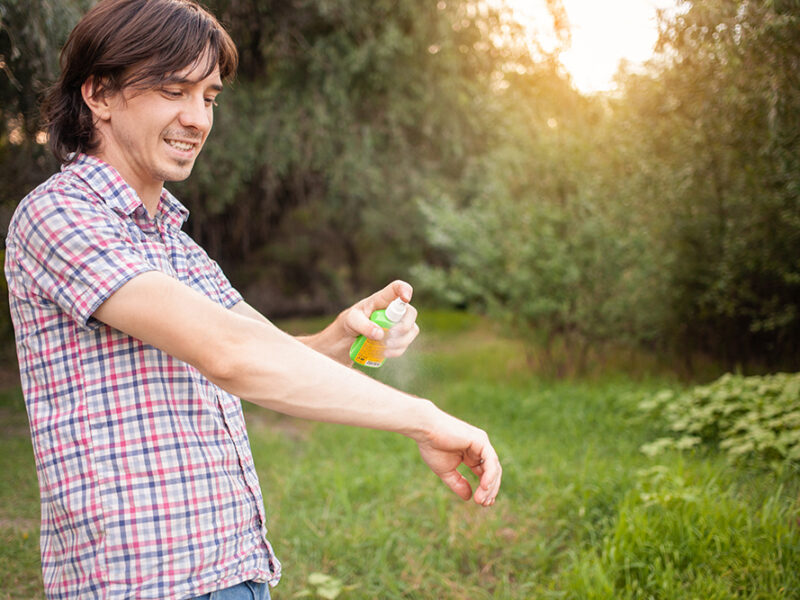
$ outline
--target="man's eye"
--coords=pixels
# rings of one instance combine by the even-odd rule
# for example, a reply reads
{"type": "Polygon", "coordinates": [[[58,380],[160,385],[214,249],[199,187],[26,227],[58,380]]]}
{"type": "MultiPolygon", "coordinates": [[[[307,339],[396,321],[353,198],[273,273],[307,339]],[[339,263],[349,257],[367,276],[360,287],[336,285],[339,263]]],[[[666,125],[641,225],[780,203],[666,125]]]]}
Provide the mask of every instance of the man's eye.
{"type": "Polygon", "coordinates": [[[218,106],[218,102],[214,99],[216,98],[206,97],[205,100],[206,105],[215,107],[218,106]]]}
{"type": "Polygon", "coordinates": [[[162,93],[166,96],[172,98],[177,98],[181,96],[182,94],[180,91],[164,89],[162,89],[162,93]]]}

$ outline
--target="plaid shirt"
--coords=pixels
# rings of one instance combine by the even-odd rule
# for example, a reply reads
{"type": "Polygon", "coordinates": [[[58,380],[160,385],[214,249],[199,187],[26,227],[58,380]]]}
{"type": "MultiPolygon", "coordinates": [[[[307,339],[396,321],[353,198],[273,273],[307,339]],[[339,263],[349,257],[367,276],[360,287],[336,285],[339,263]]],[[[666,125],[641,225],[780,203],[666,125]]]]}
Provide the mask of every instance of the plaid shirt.
{"type": "Polygon", "coordinates": [[[29,418],[41,495],[41,554],[45,588],[49,598],[187,598],[248,580],[277,582],[281,569],[266,538],[264,507],[239,400],[214,385],[191,366],[91,318],[94,311],[118,288],[141,272],[161,270],[230,309],[241,299],[213,260],[180,229],[189,212],[164,189],[156,217],[150,218],[138,197],[113,168],[92,156],[80,155],[21,201],[9,227],[5,265],[23,389],[29,418]]]}

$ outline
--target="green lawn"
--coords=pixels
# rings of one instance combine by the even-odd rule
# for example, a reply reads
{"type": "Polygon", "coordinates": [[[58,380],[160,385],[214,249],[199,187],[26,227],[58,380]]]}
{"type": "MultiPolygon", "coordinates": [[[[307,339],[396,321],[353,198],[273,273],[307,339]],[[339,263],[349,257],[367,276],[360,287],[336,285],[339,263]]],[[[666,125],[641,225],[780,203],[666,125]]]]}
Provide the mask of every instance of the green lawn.
{"type": "MultiPolygon", "coordinates": [[[[272,595],[277,600],[306,597],[352,599],[393,598],[560,598],[647,599],[800,598],[800,475],[797,468],[769,469],[760,465],[734,466],[712,451],[646,457],[638,447],[660,435],[659,424],[645,422],[635,408],[640,398],[654,391],[681,384],[665,376],[613,372],[570,381],[557,381],[528,374],[518,346],[495,335],[479,320],[459,315],[431,313],[420,318],[424,333],[408,356],[390,361],[375,375],[409,391],[432,398],[443,408],[487,429],[504,463],[504,485],[495,507],[486,510],[457,499],[423,466],[411,441],[381,432],[306,423],[247,406],[250,437],[270,517],[270,538],[284,565],[284,578],[272,595]]],[[[0,598],[41,598],[41,580],[38,569],[38,500],[33,462],[20,393],[12,389],[0,401],[0,598]]],[[[297,332],[304,325],[290,322],[286,327],[297,332]]]]}

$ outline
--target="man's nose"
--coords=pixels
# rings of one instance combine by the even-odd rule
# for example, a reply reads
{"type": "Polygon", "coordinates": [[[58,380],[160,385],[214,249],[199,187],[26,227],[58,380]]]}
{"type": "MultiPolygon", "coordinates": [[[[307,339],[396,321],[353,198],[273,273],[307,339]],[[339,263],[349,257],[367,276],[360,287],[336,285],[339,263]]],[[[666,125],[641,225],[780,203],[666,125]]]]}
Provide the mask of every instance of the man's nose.
{"type": "Polygon", "coordinates": [[[211,113],[206,104],[205,100],[202,96],[198,98],[190,97],[184,104],[180,116],[180,122],[182,126],[195,128],[206,133],[212,125],[212,118],[211,113]]]}

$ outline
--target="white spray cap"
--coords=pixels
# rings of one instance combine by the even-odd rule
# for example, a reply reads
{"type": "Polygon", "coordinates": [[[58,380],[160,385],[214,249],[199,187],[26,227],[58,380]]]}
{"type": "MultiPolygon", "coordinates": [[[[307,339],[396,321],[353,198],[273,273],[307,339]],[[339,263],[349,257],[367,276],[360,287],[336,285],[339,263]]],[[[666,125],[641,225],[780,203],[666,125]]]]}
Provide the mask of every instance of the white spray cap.
{"type": "Polygon", "coordinates": [[[393,322],[398,322],[406,312],[407,304],[402,298],[398,297],[390,303],[390,304],[385,310],[386,317],[393,322]]]}

